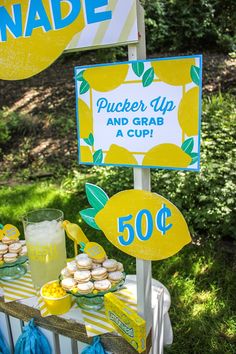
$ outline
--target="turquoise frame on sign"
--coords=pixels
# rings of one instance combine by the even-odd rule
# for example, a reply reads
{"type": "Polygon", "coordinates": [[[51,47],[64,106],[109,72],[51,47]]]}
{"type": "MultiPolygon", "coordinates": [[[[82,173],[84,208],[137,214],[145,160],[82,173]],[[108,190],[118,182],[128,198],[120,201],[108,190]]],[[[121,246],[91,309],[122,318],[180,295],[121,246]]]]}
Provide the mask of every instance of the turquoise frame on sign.
{"type": "MultiPolygon", "coordinates": [[[[142,60],[121,62],[82,66],[74,68],[76,91],[76,115],[77,127],[78,149],[78,163],[81,164],[93,166],[93,165],[100,166],[114,166],[148,168],[153,168],[169,170],[179,170],[200,172],[200,152],[201,130],[202,99],[202,54],[186,56],[179,56],[146,60],[142,60]],[[199,87],[198,110],[199,114],[198,119],[198,128],[197,143],[198,147],[197,152],[192,153],[194,160],[194,167],[175,167],[150,165],[150,166],[138,164],[129,164],[105,163],[101,162],[102,149],[98,149],[94,154],[95,155],[94,162],[90,162],[82,161],[80,151],[81,144],[80,141],[79,113],[78,106],[78,100],[81,95],[89,91],[90,87],[88,83],[82,78],[81,71],[90,68],[131,64],[133,65],[133,70],[139,78],[146,76],[147,85],[149,85],[148,81],[148,77],[150,77],[149,68],[143,75],[142,63],[159,61],[188,59],[191,58],[199,59],[199,67],[191,67],[191,74],[192,82],[199,87]]],[[[184,141],[181,147],[186,153],[191,154],[192,144],[191,137],[184,141]]],[[[89,146],[94,146],[94,135],[90,134],[84,141],[89,146]]]]}

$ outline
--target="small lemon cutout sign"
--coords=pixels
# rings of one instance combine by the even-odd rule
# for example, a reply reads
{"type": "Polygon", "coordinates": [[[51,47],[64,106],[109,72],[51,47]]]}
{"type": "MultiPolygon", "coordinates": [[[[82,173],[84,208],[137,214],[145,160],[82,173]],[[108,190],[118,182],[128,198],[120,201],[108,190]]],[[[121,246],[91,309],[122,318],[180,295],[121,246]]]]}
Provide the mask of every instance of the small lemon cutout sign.
{"type": "Polygon", "coordinates": [[[103,259],[107,256],[102,246],[95,242],[90,242],[79,225],[72,223],[68,220],[64,220],[62,225],[66,232],[66,234],[74,243],[75,257],[78,253],[77,247],[80,245],[80,250],[87,254],[92,258],[97,259],[103,259]]]}
{"type": "Polygon", "coordinates": [[[82,244],[82,246],[81,250],[85,253],[91,258],[98,260],[104,260],[106,256],[106,252],[105,251],[101,245],[95,242],[89,242],[85,244],[82,244]]]}
{"type": "Polygon", "coordinates": [[[3,237],[7,237],[11,239],[11,240],[15,240],[20,236],[20,232],[19,231],[15,226],[10,224],[6,224],[5,226],[1,225],[0,226],[0,239],[1,241],[3,237]]]}
{"type": "Polygon", "coordinates": [[[200,122],[201,100],[201,55],[196,56],[155,59],[151,60],[93,66],[79,67],[75,68],[75,72],[77,96],[77,102],[79,153],[79,162],[85,164],[135,166],[199,171],[200,167],[200,122]]]}
{"type": "Polygon", "coordinates": [[[175,254],[187,244],[191,242],[191,239],[187,224],[183,216],[176,206],[166,199],[158,194],[140,190],[128,190],[120,192],[110,198],[107,195],[100,187],[87,183],[86,186],[86,194],[91,207],[80,212],[81,216],[85,222],[95,229],[102,230],[109,241],[120,250],[134,257],[146,260],[159,260],[167,258],[175,254]]]}

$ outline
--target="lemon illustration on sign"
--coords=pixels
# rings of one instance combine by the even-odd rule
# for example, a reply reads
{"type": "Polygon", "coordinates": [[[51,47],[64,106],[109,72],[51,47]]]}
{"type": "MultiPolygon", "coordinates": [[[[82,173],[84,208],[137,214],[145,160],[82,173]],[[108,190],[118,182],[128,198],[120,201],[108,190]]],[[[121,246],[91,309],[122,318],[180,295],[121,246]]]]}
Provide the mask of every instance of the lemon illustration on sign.
{"type": "Polygon", "coordinates": [[[193,58],[188,58],[179,60],[178,59],[166,60],[152,61],[152,63],[151,64],[158,79],[170,85],[176,86],[185,85],[193,81],[190,74],[191,66],[196,64],[195,63],[195,59],[193,58]]]}
{"type": "Polygon", "coordinates": [[[80,137],[83,138],[87,138],[89,135],[93,130],[93,120],[92,113],[90,109],[86,103],[83,100],[79,99],[78,100],[78,109],[79,127],[80,137]]]}
{"type": "Polygon", "coordinates": [[[67,46],[74,35],[82,30],[85,25],[83,11],[80,0],[71,2],[67,1],[54,2],[46,0],[42,0],[39,2],[21,0],[15,1],[10,1],[0,0],[1,15],[5,18],[1,18],[2,24],[2,36],[0,44],[0,56],[1,60],[0,71],[0,79],[7,80],[15,80],[24,79],[35,75],[43,70],[53,63],[61,54],[67,46]]]}
{"type": "Polygon", "coordinates": [[[93,160],[93,156],[91,151],[89,147],[87,146],[80,146],[80,161],[83,162],[91,162],[92,164],[93,160]]]}
{"type": "Polygon", "coordinates": [[[145,155],[143,159],[142,165],[147,166],[159,166],[177,168],[185,168],[190,164],[191,160],[192,160],[190,156],[186,153],[178,146],[174,144],[164,143],[166,144],[161,144],[154,147],[148,151],[145,155]]]}
{"type": "Polygon", "coordinates": [[[89,84],[91,88],[97,91],[104,92],[111,91],[120,86],[124,82],[128,72],[129,67],[128,64],[120,64],[122,65],[100,66],[86,69],[83,75],[83,77],[89,84]]]}
{"type": "Polygon", "coordinates": [[[119,146],[115,144],[112,144],[109,149],[104,160],[104,163],[111,164],[115,163],[118,164],[137,165],[137,161],[130,151],[123,147],[119,146]]]}
{"type": "Polygon", "coordinates": [[[178,110],[178,120],[181,127],[184,132],[187,136],[193,136],[198,135],[199,125],[198,120],[199,122],[199,89],[198,87],[194,87],[188,91],[184,94],[181,101],[180,102],[178,110]]]}
{"type": "Polygon", "coordinates": [[[127,190],[118,193],[109,199],[103,208],[95,215],[95,222],[104,233],[108,240],[119,249],[130,255],[141,259],[150,260],[159,260],[167,258],[177,253],[180,249],[191,241],[191,239],[186,221],[178,208],[165,198],[157,194],[141,190],[127,190]]]}

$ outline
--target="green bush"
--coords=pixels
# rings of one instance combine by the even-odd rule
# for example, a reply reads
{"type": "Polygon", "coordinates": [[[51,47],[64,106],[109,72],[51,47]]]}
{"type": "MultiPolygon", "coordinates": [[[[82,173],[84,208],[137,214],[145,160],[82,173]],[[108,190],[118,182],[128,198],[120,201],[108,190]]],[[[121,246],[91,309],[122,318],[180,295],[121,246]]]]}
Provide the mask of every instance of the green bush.
{"type": "Polygon", "coordinates": [[[37,130],[38,126],[33,118],[26,115],[19,114],[18,112],[12,112],[5,108],[0,111],[0,154],[2,149],[7,147],[11,143],[15,143],[13,142],[21,136],[21,140],[25,135],[37,130]]]}
{"type": "Polygon", "coordinates": [[[7,126],[6,121],[4,111],[0,111],[0,147],[7,143],[10,139],[10,131],[8,125],[7,126]]]}
{"type": "Polygon", "coordinates": [[[142,1],[146,11],[147,46],[149,53],[160,51],[201,51],[210,49],[227,52],[235,50],[236,40],[236,2],[233,0],[227,0],[223,1],[219,0],[161,0],[157,1],[142,1]]]}
{"type": "MultiPolygon", "coordinates": [[[[222,237],[232,237],[236,238],[235,232],[236,226],[236,219],[234,214],[235,208],[236,192],[235,183],[236,179],[235,164],[234,165],[236,152],[235,141],[236,122],[235,119],[236,110],[235,99],[233,95],[219,95],[205,98],[203,104],[202,128],[201,169],[201,173],[191,172],[173,171],[153,169],[151,174],[152,178],[152,191],[162,195],[173,202],[181,211],[184,215],[186,219],[193,237],[196,239],[209,237],[213,239],[218,239],[222,237]]],[[[133,188],[133,175],[132,169],[120,168],[100,168],[96,167],[90,168],[84,167],[83,173],[75,172],[74,177],[68,177],[64,184],[65,188],[76,190],[80,193],[81,197],[85,196],[84,186],[85,182],[88,182],[96,184],[103,188],[110,197],[121,190],[133,188]]]]}

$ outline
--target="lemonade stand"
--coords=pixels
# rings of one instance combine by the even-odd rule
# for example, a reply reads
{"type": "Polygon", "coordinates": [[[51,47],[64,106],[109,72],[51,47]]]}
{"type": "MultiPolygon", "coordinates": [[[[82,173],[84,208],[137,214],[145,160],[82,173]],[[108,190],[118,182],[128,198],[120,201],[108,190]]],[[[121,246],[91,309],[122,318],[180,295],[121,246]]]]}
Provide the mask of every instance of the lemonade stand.
{"type": "Polygon", "coordinates": [[[136,275],[128,275],[119,260],[109,259],[109,250],[104,250],[98,242],[90,242],[76,222],[64,220],[63,211],[48,209],[29,212],[23,219],[30,268],[24,269],[17,279],[1,280],[0,319],[3,336],[13,351],[25,325],[32,317],[50,342],[54,353],[81,353],[94,336],[93,345],[99,345],[100,339],[108,353],[163,353],[163,345],[172,343],[173,337],[168,311],[170,304],[170,294],[163,284],[152,278],[151,262],[167,258],[175,254],[192,241],[187,224],[180,210],[163,196],[151,192],[150,168],[186,171],[200,171],[200,135],[202,55],[146,60],[144,11],[137,0],[84,0],[76,1],[44,0],[27,2],[23,0],[5,2],[0,0],[0,55],[3,59],[0,69],[0,80],[22,80],[37,74],[54,62],[63,52],[128,44],[128,62],[81,66],[75,68],[76,106],[79,154],[79,164],[103,166],[123,166],[134,169],[134,189],[122,191],[110,197],[100,187],[87,183],[84,187],[88,202],[80,213],[82,220],[95,230],[100,230],[113,245],[126,254],[136,258],[136,275]],[[75,257],[66,261],[65,234],[74,241],[75,257]]]}

